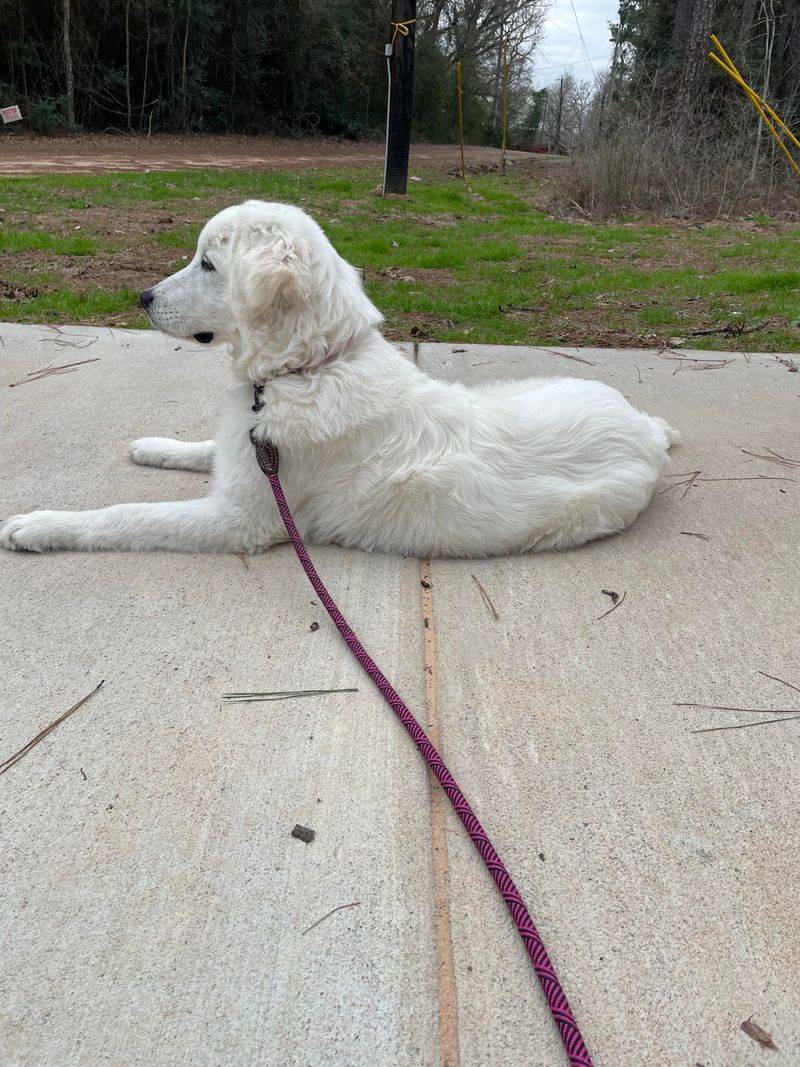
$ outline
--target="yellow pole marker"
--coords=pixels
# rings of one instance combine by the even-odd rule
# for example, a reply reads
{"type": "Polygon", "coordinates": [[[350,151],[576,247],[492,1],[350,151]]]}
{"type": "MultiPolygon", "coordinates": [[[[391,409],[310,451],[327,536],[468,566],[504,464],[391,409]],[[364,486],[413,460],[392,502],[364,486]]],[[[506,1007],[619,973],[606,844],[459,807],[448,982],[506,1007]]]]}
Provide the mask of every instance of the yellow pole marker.
{"type": "MultiPolygon", "coordinates": [[[[762,106],[780,126],[797,148],[800,148],[800,142],[784,121],[759,94],[746,83],[737,68],[729,60],[727,64],[721,62],[712,52],[708,54],[712,58],[744,88],[746,92],[762,106]]],[[[717,42],[718,46],[726,57],[727,55],[717,42]]],[[[717,39],[712,36],[712,41],[717,39]]]]}
{"type": "Polygon", "coordinates": [[[716,56],[711,56],[747,91],[749,95],[754,96],[760,104],[783,129],[795,145],[800,149],[800,142],[783,120],[758,93],[749,86],[716,36],[712,34],[710,39],[717,49],[725,62],[724,66],[716,56]]]}
{"type": "Polygon", "coordinates": [[[796,174],[800,177],[800,169],[785,144],[770,118],[776,122],[796,147],[800,148],[800,142],[781,118],[744,79],[728,54],[715,35],[711,35],[711,41],[718,50],[722,58],[711,52],[707,55],[719,66],[741,87],[760,116],[796,174]]]}
{"type": "Polygon", "coordinates": [[[465,182],[464,134],[463,119],[463,106],[462,99],[463,95],[462,84],[462,65],[460,60],[456,64],[457,96],[459,123],[460,152],[461,166],[461,177],[465,182]]]}
{"type": "Polygon", "coordinates": [[[724,70],[741,86],[750,100],[785,156],[790,165],[797,175],[800,176],[800,169],[764,110],[761,99],[742,79],[738,77],[713,53],[709,53],[709,57],[715,61],[724,70]]]}

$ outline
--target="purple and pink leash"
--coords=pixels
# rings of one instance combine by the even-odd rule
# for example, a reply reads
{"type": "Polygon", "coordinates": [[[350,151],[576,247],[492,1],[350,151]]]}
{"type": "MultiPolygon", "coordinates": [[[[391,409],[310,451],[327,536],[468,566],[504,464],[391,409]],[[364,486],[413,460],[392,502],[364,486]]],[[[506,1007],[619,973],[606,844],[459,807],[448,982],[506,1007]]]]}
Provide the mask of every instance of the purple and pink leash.
{"type": "MultiPolygon", "coordinates": [[[[404,727],[445,792],[495,883],[522,939],[557,1027],[570,1064],[574,1067],[592,1067],[592,1060],[541,937],[514,882],[460,788],[416,719],[364,648],[333,600],[315,569],[291,514],[278,477],[279,451],[271,441],[255,437],[251,430],[251,439],[259,466],[268,479],[289,538],[312,586],[346,644],[404,727]]],[[[256,388],[253,411],[261,410],[260,388],[256,388]]]]}

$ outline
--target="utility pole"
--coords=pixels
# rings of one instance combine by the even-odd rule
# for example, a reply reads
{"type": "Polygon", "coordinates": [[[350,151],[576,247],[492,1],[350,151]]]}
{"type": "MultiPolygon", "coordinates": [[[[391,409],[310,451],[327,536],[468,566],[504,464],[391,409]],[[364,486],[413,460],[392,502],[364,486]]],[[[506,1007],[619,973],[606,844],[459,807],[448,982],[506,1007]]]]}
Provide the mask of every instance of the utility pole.
{"type": "Polygon", "coordinates": [[[386,47],[389,83],[388,91],[386,153],[383,193],[406,194],[407,186],[412,100],[414,47],[416,16],[416,0],[392,0],[391,42],[386,47]]]}

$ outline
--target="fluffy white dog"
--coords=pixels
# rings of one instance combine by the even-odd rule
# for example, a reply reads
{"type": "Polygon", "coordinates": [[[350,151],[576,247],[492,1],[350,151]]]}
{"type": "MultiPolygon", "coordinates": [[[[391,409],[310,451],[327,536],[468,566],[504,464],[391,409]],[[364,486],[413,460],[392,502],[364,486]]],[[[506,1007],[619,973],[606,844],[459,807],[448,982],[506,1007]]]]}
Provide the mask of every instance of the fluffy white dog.
{"type": "Polygon", "coordinates": [[[280,449],[280,478],[302,536],[312,543],[331,543],[411,556],[484,556],[572,546],[622,530],[647,506],[677,435],[663,420],[636,411],[616,389],[596,381],[542,378],[471,389],[432,380],[394,349],[376,329],[382,317],[364,293],[358,273],[337,254],[317,224],[300,209],[254,201],[222,211],[203,228],[192,263],[141,295],[152,325],[172,336],[229,345],[236,384],[226,399],[215,441],[194,443],[149,437],[133,442],[131,456],[139,464],[213,472],[211,493],[203,499],[170,503],[134,503],[81,512],[38,511],[9,518],[0,531],[0,544],[11,549],[259,551],[287,538],[268,483],[257,465],[249,432],[270,437],[280,449]],[[264,383],[262,411],[253,413],[253,384],[264,383]]]}

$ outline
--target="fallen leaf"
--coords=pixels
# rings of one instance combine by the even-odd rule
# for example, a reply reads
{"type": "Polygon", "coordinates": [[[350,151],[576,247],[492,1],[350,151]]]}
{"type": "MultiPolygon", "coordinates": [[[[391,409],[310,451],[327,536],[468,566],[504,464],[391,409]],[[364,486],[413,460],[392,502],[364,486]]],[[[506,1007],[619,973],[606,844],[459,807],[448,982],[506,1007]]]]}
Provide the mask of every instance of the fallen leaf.
{"type": "Polygon", "coordinates": [[[740,1029],[748,1036],[766,1048],[776,1051],[779,1051],[773,1040],[772,1035],[766,1031],[750,1017],[740,1024],[740,1029]]]}
{"type": "Polygon", "coordinates": [[[291,832],[291,836],[309,845],[315,838],[316,834],[313,829],[297,824],[296,824],[291,832]]]}

